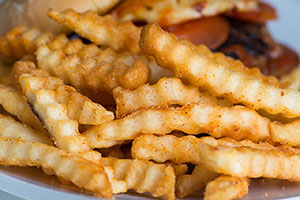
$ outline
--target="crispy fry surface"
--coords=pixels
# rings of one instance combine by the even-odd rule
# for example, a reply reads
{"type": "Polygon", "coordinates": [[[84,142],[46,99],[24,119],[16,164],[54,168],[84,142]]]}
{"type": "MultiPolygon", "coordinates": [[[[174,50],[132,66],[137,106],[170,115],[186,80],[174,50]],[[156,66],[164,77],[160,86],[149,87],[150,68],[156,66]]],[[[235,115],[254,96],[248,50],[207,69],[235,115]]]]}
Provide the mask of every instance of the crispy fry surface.
{"type": "Polygon", "coordinates": [[[80,14],[70,9],[60,12],[50,11],[48,14],[50,18],[63,25],[67,28],[72,30],[77,33],[83,37],[88,39],[98,45],[109,47],[115,50],[128,50],[133,53],[136,53],[140,51],[138,44],[140,31],[141,29],[130,22],[121,22],[117,21],[114,17],[110,15],[102,16],[98,16],[96,12],[90,11],[85,12],[80,14]]]}
{"type": "Polygon", "coordinates": [[[11,138],[19,139],[27,141],[29,141],[46,144],[52,146],[52,142],[49,139],[44,133],[40,132],[37,131],[21,123],[14,120],[13,118],[3,115],[0,114],[0,137],[11,138]]]}
{"type": "Polygon", "coordinates": [[[16,27],[9,32],[8,32],[6,36],[0,38],[0,54],[1,54],[9,58],[13,58],[18,59],[22,58],[24,55],[29,54],[33,54],[38,46],[47,43],[52,40],[54,37],[53,33],[47,32],[42,32],[37,28],[31,28],[21,25],[16,27]]]}
{"type": "Polygon", "coordinates": [[[254,10],[257,5],[257,0],[244,1],[234,0],[223,0],[222,2],[218,1],[210,0],[194,0],[190,1],[186,0],[181,0],[177,1],[173,0],[157,0],[153,1],[143,0],[126,0],[119,6],[118,6],[114,12],[114,14],[123,20],[136,21],[145,21],[149,23],[158,22],[162,26],[168,26],[176,24],[198,18],[212,16],[228,11],[232,9],[236,9],[241,11],[254,10]]]}
{"type": "Polygon", "coordinates": [[[186,174],[178,177],[176,181],[176,194],[179,198],[183,198],[201,189],[207,185],[207,183],[217,178],[218,174],[212,171],[208,170],[202,165],[196,165],[194,169],[192,173],[193,174],[186,174]]]}
{"type": "Polygon", "coordinates": [[[44,144],[30,142],[13,139],[4,138],[0,138],[0,144],[1,148],[0,155],[0,162],[2,165],[27,166],[43,167],[44,168],[49,169],[53,172],[59,177],[71,182],[80,187],[91,191],[102,197],[111,198],[112,196],[112,189],[106,174],[102,166],[94,164],[94,163],[84,159],[79,156],[75,156],[64,151],[44,144]]]}
{"type": "Polygon", "coordinates": [[[218,138],[228,136],[238,140],[245,139],[249,139],[256,142],[268,140],[270,139],[269,126],[269,119],[262,117],[252,110],[241,106],[235,106],[230,108],[213,105],[195,103],[181,108],[149,109],[136,112],[124,118],[115,120],[98,126],[92,127],[83,133],[89,138],[91,147],[100,147],[101,140],[131,140],[142,134],[151,134],[164,135],[170,133],[174,130],[178,130],[190,134],[194,134],[207,133],[218,138]]]}
{"type": "Polygon", "coordinates": [[[277,122],[276,121],[271,123],[270,126],[271,131],[270,133],[273,141],[285,145],[295,146],[299,146],[300,144],[300,120],[296,120],[296,121],[290,123],[284,124],[277,122]]]}
{"type": "Polygon", "coordinates": [[[7,112],[10,113],[15,116],[22,122],[41,132],[45,132],[45,131],[38,119],[36,117],[31,110],[22,94],[19,90],[3,85],[0,84],[0,103],[7,112]]]}
{"type": "Polygon", "coordinates": [[[221,176],[216,179],[210,182],[206,187],[204,196],[204,200],[217,200],[221,199],[228,200],[237,199],[241,198],[248,193],[249,182],[249,178],[241,178],[229,176],[221,176]]]}
{"type": "Polygon", "coordinates": [[[149,192],[155,197],[163,197],[170,200],[175,199],[175,176],[173,168],[169,166],[162,164],[156,164],[152,162],[126,159],[108,158],[102,158],[102,164],[110,166],[115,170],[115,175],[118,180],[123,180],[127,183],[128,189],[134,189],[136,192],[141,193],[149,192]]]}
{"type": "Polygon", "coordinates": [[[248,140],[244,140],[239,142],[229,138],[219,139],[217,140],[211,137],[205,137],[198,139],[193,136],[189,136],[178,138],[171,136],[165,136],[159,137],[151,135],[145,135],[138,138],[133,142],[132,151],[132,157],[137,159],[148,160],[154,160],[158,162],[163,162],[169,160],[176,163],[184,163],[203,164],[207,169],[224,174],[239,177],[247,177],[256,178],[261,177],[282,179],[299,182],[300,178],[298,171],[300,167],[300,154],[299,150],[288,146],[275,147],[267,143],[256,144],[248,140]]]}
{"type": "Polygon", "coordinates": [[[152,85],[146,84],[141,86],[135,90],[131,91],[131,90],[120,88],[116,88],[114,91],[114,97],[116,101],[117,109],[117,117],[121,118],[129,114],[139,110],[147,109],[153,107],[166,107],[172,105],[180,105],[184,106],[190,103],[197,102],[205,104],[218,105],[231,105],[225,101],[219,100],[213,97],[206,93],[201,93],[196,87],[188,86],[183,84],[180,79],[176,78],[161,78],[156,84],[152,85]]]}
{"type": "Polygon", "coordinates": [[[271,114],[281,114],[289,118],[300,116],[300,92],[292,89],[282,89],[272,82],[274,79],[266,77],[262,75],[258,76],[257,72],[246,68],[238,61],[226,57],[219,53],[214,54],[208,50],[205,46],[196,47],[189,42],[184,40],[177,40],[175,36],[164,31],[155,24],[150,24],[144,28],[141,35],[140,46],[144,52],[155,57],[160,66],[172,69],[176,76],[187,79],[192,85],[199,87],[203,87],[213,95],[226,97],[231,103],[241,103],[254,109],[262,109],[271,114]]]}
{"type": "Polygon", "coordinates": [[[88,90],[95,92],[105,91],[111,93],[114,88],[118,86],[130,89],[134,89],[147,82],[149,76],[149,72],[145,64],[142,62],[135,56],[128,52],[118,53],[109,48],[103,50],[93,44],[85,45],[81,40],[77,39],[69,41],[65,36],[66,41],[60,42],[60,40],[56,42],[52,42],[47,45],[39,47],[36,54],[37,54],[38,67],[47,71],[52,75],[56,76],[62,79],[66,84],[70,84],[81,91],[88,90]]]}
{"type": "Polygon", "coordinates": [[[63,86],[63,82],[59,79],[52,77],[34,77],[28,74],[22,74],[19,79],[20,84],[24,93],[28,99],[30,105],[32,105],[32,109],[38,117],[44,124],[55,143],[59,148],[74,152],[88,151],[89,150],[87,138],[81,135],[78,130],[78,122],[70,118],[67,113],[67,107],[65,104],[61,104],[56,98],[56,90],[50,90],[46,87],[58,88],[59,86],[63,86]]]}

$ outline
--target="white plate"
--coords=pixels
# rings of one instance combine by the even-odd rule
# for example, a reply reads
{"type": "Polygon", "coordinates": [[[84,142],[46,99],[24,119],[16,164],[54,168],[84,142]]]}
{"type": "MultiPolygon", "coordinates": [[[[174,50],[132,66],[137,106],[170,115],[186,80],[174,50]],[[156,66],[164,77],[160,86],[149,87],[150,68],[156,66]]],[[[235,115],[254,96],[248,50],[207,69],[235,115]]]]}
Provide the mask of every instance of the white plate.
{"type": "MultiPolygon", "coordinates": [[[[67,199],[78,200],[92,200],[99,199],[93,197],[85,192],[71,185],[62,185],[55,177],[44,175],[40,170],[32,168],[2,167],[0,165],[0,189],[15,196],[8,195],[4,193],[0,193],[0,199],[13,200],[19,200],[18,196],[23,199],[38,200],[42,199],[45,200],[63,200],[67,199]]],[[[300,53],[300,27],[299,23],[300,17],[300,0],[295,0],[275,1],[267,0],[278,8],[280,20],[275,22],[270,23],[270,29],[274,37],[278,40],[294,48],[300,53]]],[[[242,199],[283,199],[300,199],[300,183],[291,183],[286,181],[259,179],[251,181],[249,194],[242,199]]],[[[124,195],[116,195],[116,199],[126,199],[130,200],[137,199],[153,199],[150,197],[143,196],[133,193],[124,195]]],[[[199,193],[189,198],[190,199],[197,199],[202,196],[200,191],[199,193]]]]}

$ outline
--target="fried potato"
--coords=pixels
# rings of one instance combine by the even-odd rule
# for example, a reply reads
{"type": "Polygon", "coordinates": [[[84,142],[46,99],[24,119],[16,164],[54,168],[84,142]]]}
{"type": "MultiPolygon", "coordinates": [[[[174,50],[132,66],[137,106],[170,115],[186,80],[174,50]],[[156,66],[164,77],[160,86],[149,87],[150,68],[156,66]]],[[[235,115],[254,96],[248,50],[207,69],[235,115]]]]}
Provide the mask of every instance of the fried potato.
{"type": "Polygon", "coordinates": [[[114,146],[114,147],[99,149],[97,150],[105,157],[110,157],[122,159],[126,157],[125,156],[123,152],[122,151],[120,146],[114,146]]]}
{"type": "Polygon", "coordinates": [[[243,197],[244,196],[248,193],[249,185],[249,179],[247,178],[243,178],[228,176],[221,176],[216,179],[208,183],[205,190],[204,196],[204,200],[217,200],[221,199],[226,200],[238,199],[243,197]]]}
{"type": "Polygon", "coordinates": [[[232,103],[240,103],[254,109],[262,109],[271,114],[281,114],[288,118],[292,118],[300,116],[300,92],[292,89],[282,89],[275,83],[273,78],[263,76],[258,70],[246,68],[241,62],[229,58],[220,53],[213,54],[209,49],[204,46],[197,47],[185,40],[177,40],[175,36],[164,31],[154,24],[149,24],[143,30],[141,36],[140,45],[144,53],[154,56],[160,66],[172,69],[173,73],[178,77],[186,79],[193,85],[198,87],[202,87],[208,91],[213,95],[218,96],[223,96],[232,103]]]}
{"type": "Polygon", "coordinates": [[[175,175],[176,175],[176,179],[181,176],[187,173],[188,169],[188,166],[185,164],[180,164],[170,163],[166,163],[164,164],[171,165],[173,167],[175,175]]]}
{"type": "Polygon", "coordinates": [[[300,72],[299,65],[299,67],[298,67],[288,74],[283,76],[284,77],[281,77],[280,81],[282,85],[286,85],[289,89],[290,88],[297,90],[300,90],[300,72]]]}
{"type": "Polygon", "coordinates": [[[152,196],[157,197],[163,197],[170,200],[175,199],[175,176],[173,168],[164,164],[156,164],[152,162],[127,159],[107,158],[103,157],[101,160],[104,165],[110,166],[114,169],[116,178],[119,180],[123,180],[127,183],[128,189],[132,189],[139,193],[150,192],[152,196]]]}
{"type": "Polygon", "coordinates": [[[241,11],[247,11],[256,9],[258,0],[243,1],[237,0],[224,0],[220,1],[210,0],[195,0],[191,1],[187,0],[181,0],[177,1],[173,0],[157,0],[153,1],[143,0],[126,0],[112,12],[119,18],[126,21],[144,21],[150,23],[154,22],[158,22],[162,26],[169,26],[174,25],[194,19],[203,17],[214,16],[227,11],[234,9],[241,11]]]}
{"type": "Polygon", "coordinates": [[[281,144],[286,145],[295,146],[299,146],[300,144],[300,120],[296,120],[296,121],[290,123],[284,124],[277,122],[273,122],[270,124],[270,128],[271,132],[270,132],[272,140],[281,144]]]}
{"type": "Polygon", "coordinates": [[[300,182],[300,177],[298,172],[300,167],[300,150],[287,146],[274,147],[268,143],[262,143],[256,144],[248,140],[244,140],[239,142],[229,138],[219,139],[218,140],[211,137],[205,137],[198,139],[193,136],[189,136],[178,138],[171,136],[165,136],[159,137],[151,135],[145,135],[138,138],[133,142],[132,151],[132,157],[136,159],[147,160],[154,160],[158,162],[164,162],[168,160],[175,163],[185,163],[202,164],[209,170],[228,175],[239,177],[260,178],[258,177],[283,179],[291,181],[300,182]]]}
{"type": "Polygon", "coordinates": [[[16,89],[3,85],[0,84],[0,103],[7,112],[15,116],[22,122],[41,132],[45,132],[44,128],[43,127],[37,118],[31,110],[31,109],[27,103],[26,99],[25,99],[20,91],[16,89]]]}
{"type": "Polygon", "coordinates": [[[137,27],[131,22],[121,22],[117,21],[114,17],[110,15],[102,16],[97,15],[97,13],[92,11],[88,11],[83,13],[78,13],[70,9],[64,10],[66,11],[60,12],[50,11],[48,14],[50,18],[61,24],[67,28],[72,30],[87,39],[98,45],[111,48],[117,51],[122,50],[128,50],[132,53],[137,53],[141,50],[138,45],[138,42],[140,38],[140,34],[141,28],[137,27]]]}
{"type": "Polygon", "coordinates": [[[216,99],[217,98],[213,97],[206,93],[201,93],[197,88],[183,84],[180,79],[176,78],[161,78],[156,84],[152,85],[146,84],[141,86],[133,91],[126,89],[121,88],[117,88],[113,91],[117,107],[116,114],[118,118],[126,117],[125,116],[136,111],[146,109],[153,107],[167,107],[171,105],[179,105],[183,106],[195,102],[206,104],[214,105],[231,106],[228,102],[216,99]]]}
{"type": "Polygon", "coordinates": [[[149,72],[145,64],[136,57],[128,52],[118,53],[111,49],[101,49],[94,44],[86,45],[80,40],[73,40],[69,41],[67,38],[67,41],[60,45],[52,42],[50,44],[39,47],[36,54],[37,54],[38,67],[47,71],[52,75],[59,77],[67,84],[71,84],[77,89],[82,91],[89,90],[96,92],[105,91],[111,93],[114,88],[118,86],[130,89],[134,89],[147,82],[149,76],[149,72]]]}
{"type": "Polygon", "coordinates": [[[19,25],[7,33],[5,37],[0,37],[0,54],[4,55],[6,57],[14,59],[19,59],[23,57],[24,55],[29,54],[33,54],[39,45],[45,44],[52,40],[54,37],[53,33],[47,32],[42,32],[37,28],[30,28],[23,25],[19,25]]]}
{"type": "Polygon", "coordinates": [[[68,181],[70,181],[77,186],[81,188],[89,190],[96,193],[100,197],[112,198],[112,191],[110,183],[104,170],[102,166],[89,161],[79,156],[75,156],[62,150],[43,144],[26,141],[16,140],[17,139],[0,138],[0,145],[1,149],[0,154],[0,164],[7,166],[11,165],[18,166],[30,166],[41,167],[49,169],[53,172],[59,177],[68,181]]]}
{"type": "Polygon", "coordinates": [[[186,174],[178,177],[176,181],[176,194],[179,198],[183,198],[201,189],[205,186],[211,181],[218,177],[218,174],[212,171],[208,170],[202,165],[196,165],[194,169],[192,173],[193,174],[186,174]]]}
{"type": "Polygon", "coordinates": [[[11,138],[19,139],[27,141],[29,141],[46,144],[52,146],[52,143],[47,136],[43,133],[35,130],[26,125],[16,121],[12,118],[11,117],[0,114],[0,137],[11,138]]]}
{"type": "Polygon", "coordinates": [[[28,74],[24,74],[19,77],[20,84],[24,93],[28,99],[29,103],[32,107],[32,109],[36,115],[45,126],[52,138],[51,138],[58,147],[62,149],[67,150],[71,152],[80,152],[89,150],[87,138],[81,135],[78,130],[78,122],[70,118],[67,113],[67,104],[61,104],[57,99],[57,93],[59,93],[54,90],[48,90],[46,86],[55,88],[56,87],[63,86],[62,80],[52,77],[48,78],[38,77],[34,77],[28,74]]]}
{"type": "Polygon", "coordinates": [[[249,139],[255,142],[270,140],[269,124],[270,120],[261,116],[253,110],[242,106],[235,106],[231,108],[197,103],[194,103],[181,108],[171,108],[159,109],[155,108],[138,111],[124,118],[115,120],[107,123],[89,128],[89,129],[83,133],[89,138],[91,146],[101,148],[102,140],[131,140],[142,134],[151,134],[164,135],[170,133],[174,130],[178,130],[190,134],[194,134],[207,133],[214,137],[220,138],[221,137],[228,136],[237,140],[249,139]]]}

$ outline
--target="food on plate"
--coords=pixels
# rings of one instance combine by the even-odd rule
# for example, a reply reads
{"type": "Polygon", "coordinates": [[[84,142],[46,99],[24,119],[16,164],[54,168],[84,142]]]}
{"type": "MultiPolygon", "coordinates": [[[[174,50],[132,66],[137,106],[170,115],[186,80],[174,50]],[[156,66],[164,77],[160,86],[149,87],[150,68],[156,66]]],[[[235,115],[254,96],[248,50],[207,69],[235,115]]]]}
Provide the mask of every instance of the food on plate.
{"type": "Polygon", "coordinates": [[[2,26],[1,28],[0,35],[4,34],[15,26],[22,24],[32,27],[37,27],[43,31],[48,30],[55,33],[69,31],[48,18],[47,13],[50,9],[57,11],[61,11],[66,9],[71,8],[79,12],[83,12],[88,10],[92,10],[100,14],[103,14],[107,12],[117,4],[120,0],[87,0],[83,1],[79,0],[21,0],[4,0],[0,5],[0,22],[2,26]]]}
{"type": "Polygon", "coordinates": [[[128,189],[132,189],[139,193],[150,192],[152,196],[157,197],[163,197],[169,200],[175,199],[175,176],[173,168],[167,165],[163,164],[156,164],[152,162],[148,161],[143,161],[128,159],[107,158],[101,158],[101,163],[113,167],[117,179],[125,181],[127,184],[128,189]]]}
{"type": "Polygon", "coordinates": [[[140,32],[141,28],[137,27],[130,22],[123,22],[117,21],[114,17],[109,15],[104,16],[98,16],[96,12],[89,11],[82,13],[78,13],[71,9],[68,9],[62,12],[57,12],[53,11],[49,12],[49,17],[80,35],[85,38],[88,39],[98,45],[109,47],[117,51],[120,50],[126,50],[135,53],[139,52],[140,50],[138,43],[140,36],[140,32]]]}
{"type": "Polygon", "coordinates": [[[208,183],[205,189],[204,198],[204,200],[211,200],[226,199],[224,200],[231,199],[238,199],[244,196],[248,193],[249,185],[249,179],[245,177],[243,178],[228,176],[221,176],[208,183]]]}
{"type": "Polygon", "coordinates": [[[174,34],[179,38],[188,39],[196,45],[203,44],[214,51],[219,51],[235,59],[240,59],[248,68],[259,67],[264,74],[277,76],[279,78],[287,76],[294,70],[299,71],[299,57],[295,51],[281,44],[274,40],[268,29],[267,24],[270,20],[277,20],[277,11],[270,4],[257,0],[244,1],[246,0],[237,1],[225,0],[221,1],[209,0],[200,0],[190,1],[182,0],[178,1],[172,0],[158,0],[154,1],[138,0],[125,0],[118,6],[112,12],[114,16],[123,21],[131,21],[138,25],[143,25],[149,23],[157,23],[165,30],[174,34]]]}
{"type": "Polygon", "coordinates": [[[184,107],[176,108],[152,108],[145,110],[138,111],[124,118],[115,120],[104,124],[92,127],[83,133],[89,138],[91,146],[101,148],[102,139],[107,140],[131,140],[142,134],[150,134],[165,135],[172,132],[174,130],[178,130],[188,134],[192,134],[207,133],[218,138],[228,136],[237,140],[248,139],[257,142],[270,140],[269,125],[269,119],[263,117],[254,111],[245,107],[239,106],[234,106],[230,108],[207,104],[194,103],[184,107]]]}
{"type": "Polygon", "coordinates": [[[231,104],[222,99],[218,99],[206,93],[202,93],[195,87],[183,84],[181,80],[173,77],[174,78],[163,78],[159,80],[156,84],[152,85],[146,84],[142,85],[135,90],[130,90],[122,88],[117,88],[113,91],[117,109],[116,114],[119,119],[139,110],[147,109],[153,107],[158,107],[162,108],[174,105],[179,105],[183,106],[195,102],[206,104],[228,106],[231,104]]]}
{"type": "Polygon", "coordinates": [[[39,131],[44,132],[44,128],[43,127],[37,118],[31,110],[29,105],[27,103],[21,92],[16,89],[3,85],[0,84],[0,104],[4,109],[7,112],[17,117],[20,121],[29,126],[39,131]]]}
{"type": "Polygon", "coordinates": [[[118,86],[130,89],[135,89],[139,86],[147,82],[150,73],[144,63],[135,56],[128,52],[119,53],[109,48],[101,49],[93,44],[85,45],[80,39],[69,40],[65,35],[61,45],[59,41],[53,41],[46,45],[42,45],[36,51],[38,67],[47,71],[52,75],[59,77],[67,84],[73,85],[76,89],[84,91],[85,90],[90,90],[94,92],[105,91],[111,93],[114,88],[118,86]]]}
{"type": "Polygon", "coordinates": [[[179,198],[183,198],[197,191],[198,191],[204,187],[211,181],[218,177],[218,173],[208,170],[202,165],[196,165],[194,169],[193,170],[192,174],[185,174],[181,176],[178,177],[176,181],[176,194],[179,198]]]}
{"type": "Polygon", "coordinates": [[[40,143],[46,144],[52,146],[52,142],[51,141],[44,133],[36,131],[28,126],[19,122],[8,116],[7,116],[0,114],[0,137],[11,138],[18,139],[40,143]]]}
{"type": "Polygon", "coordinates": [[[101,197],[112,198],[112,191],[110,183],[103,168],[100,164],[96,164],[81,157],[56,148],[44,144],[8,138],[0,138],[0,145],[1,149],[0,158],[0,164],[7,166],[29,166],[42,167],[50,170],[55,173],[55,175],[67,181],[69,181],[81,188],[89,190],[101,197]]]}
{"type": "Polygon", "coordinates": [[[266,111],[271,114],[281,114],[285,117],[290,118],[294,118],[300,116],[300,92],[288,89],[282,89],[268,82],[258,76],[255,78],[248,74],[246,68],[241,68],[240,62],[227,58],[219,53],[212,53],[204,46],[197,47],[183,40],[177,40],[175,36],[162,30],[157,24],[147,25],[142,31],[140,43],[142,50],[146,53],[155,57],[159,65],[168,68],[172,69],[173,73],[178,77],[187,79],[193,86],[202,87],[211,93],[216,96],[223,96],[232,103],[241,103],[256,110],[261,109],[266,111]],[[234,64],[239,62],[239,66],[234,64]]]}

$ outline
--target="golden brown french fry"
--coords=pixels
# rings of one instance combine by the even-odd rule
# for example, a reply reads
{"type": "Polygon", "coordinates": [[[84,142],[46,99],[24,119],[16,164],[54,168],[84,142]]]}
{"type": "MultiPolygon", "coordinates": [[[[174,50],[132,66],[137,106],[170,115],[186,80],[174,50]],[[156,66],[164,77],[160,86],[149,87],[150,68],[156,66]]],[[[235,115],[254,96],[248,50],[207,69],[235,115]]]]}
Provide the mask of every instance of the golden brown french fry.
{"type": "Polygon", "coordinates": [[[96,193],[100,197],[112,198],[112,191],[110,183],[104,170],[102,166],[89,161],[79,156],[74,156],[74,154],[71,154],[57,148],[53,147],[43,144],[20,140],[8,138],[0,138],[0,163],[6,166],[10,165],[19,166],[30,166],[41,167],[48,169],[52,172],[54,172],[57,176],[62,178],[73,183],[77,186],[91,191],[96,193]]]}
{"type": "Polygon", "coordinates": [[[248,193],[249,185],[249,179],[247,178],[243,178],[228,176],[221,176],[207,184],[204,195],[204,200],[217,200],[221,199],[226,200],[238,199],[243,197],[244,196],[248,193]]]}
{"type": "Polygon", "coordinates": [[[271,132],[270,132],[272,140],[272,141],[277,142],[284,145],[297,146],[299,146],[300,144],[300,120],[296,120],[296,121],[290,123],[284,124],[280,123],[275,121],[270,124],[270,128],[271,132]]]}
{"type": "Polygon", "coordinates": [[[186,164],[182,164],[168,163],[164,163],[170,165],[173,167],[176,177],[176,179],[181,176],[187,173],[188,169],[188,166],[186,164]]]}
{"type": "Polygon", "coordinates": [[[22,122],[41,132],[45,132],[44,128],[43,127],[39,121],[33,113],[27,103],[26,99],[25,99],[20,91],[16,89],[3,85],[0,84],[0,103],[7,112],[15,116],[22,122]]]}
{"type": "Polygon", "coordinates": [[[70,84],[80,91],[89,90],[96,92],[105,91],[111,93],[115,87],[120,86],[130,89],[135,89],[139,86],[147,82],[149,76],[149,72],[145,64],[144,64],[135,56],[128,52],[118,53],[111,49],[101,49],[94,44],[86,45],[79,39],[71,40],[69,41],[66,37],[66,41],[63,40],[61,45],[59,41],[54,43],[52,42],[47,45],[40,46],[36,52],[38,64],[38,67],[47,71],[52,75],[56,76],[62,79],[66,84],[70,84]]]}
{"type": "Polygon", "coordinates": [[[128,50],[133,53],[136,53],[140,51],[138,44],[141,28],[137,27],[131,22],[128,21],[124,22],[120,22],[116,20],[113,16],[109,15],[104,16],[100,16],[95,12],[89,11],[82,13],[78,13],[70,9],[60,12],[50,11],[48,14],[50,18],[61,24],[67,28],[72,30],[77,33],[83,37],[88,39],[94,43],[98,45],[114,48],[112,49],[117,50],[128,50]]]}
{"type": "Polygon", "coordinates": [[[300,116],[300,92],[292,89],[282,89],[275,83],[273,78],[266,77],[256,70],[248,69],[240,62],[229,58],[220,53],[214,54],[209,49],[204,46],[196,47],[189,42],[184,40],[177,40],[175,36],[162,30],[157,24],[151,24],[144,27],[141,36],[140,45],[144,53],[154,56],[160,66],[172,69],[173,73],[178,77],[186,79],[193,85],[197,87],[202,87],[208,91],[213,95],[218,96],[223,96],[232,103],[240,103],[254,109],[261,109],[266,111],[271,114],[281,114],[288,118],[292,118],[300,116]]]}
{"type": "Polygon", "coordinates": [[[137,159],[146,160],[153,160],[159,162],[164,162],[168,160],[175,163],[185,163],[202,164],[208,169],[220,173],[237,177],[245,177],[256,178],[261,177],[283,179],[298,182],[300,181],[300,177],[297,170],[300,168],[300,150],[287,146],[275,147],[267,143],[262,143],[256,144],[248,140],[244,140],[239,142],[229,138],[219,139],[218,140],[211,137],[204,137],[199,139],[193,136],[187,136],[179,138],[170,135],[158,137],[151,135],[145,135],[138,138],[133,142],[132,151],[132,157],[137,159]]]}
{"type": "Polygon", "coordinates": [[[43,133],[35,130],[26,125],[16,121],[12,118],[11,117],[0,114],[0,137],[11,138],[19,139],[27,141],[29,141],[46,144],[52,146],[52,143],[48,137],[43,133]]]}
{"type": "Polygon", "coordinates": [[[114,169],[116,178],[119,180],[123,180],[127,183],[128,189],[134,189],[136,192],[141,193],[150,192],[152,196],[157,197],[163,197],[169,200],[175,199],[175,176],[173,168],[164,164],[156,164],[152,162],[127,159],[107,158],[102,157],[101,162],[105,165],[111,166],[114,169]]]}
{"type": "Polygon", "coordinates": [[[257,8],[258,0],[238,1],[240,0],[226,0],[218,1],[212,0],[184,1],[162,0],[155,1],[139,0],[126,0],[121,3],[114,11],[113,13],[123,20],[130,21],[144,21],[150,23],[157,22],[163,26],[167,26],[176,25],[191,20],[203,17],[215,16],[215,15],[236,9],[242,12],[247,11],[255,10],[257,8]]]}
{"type": "Polygon", "coordinates": [[[138,111],[124,118],[115,120],[104,124],[92,127],[83,133],[89,138],[91,147],[97,147],[101,148],[104,140],[113,140],[118,141],[131,140],[142,134],[151,134],[164,135],[170,133],[174,130],[178,130],[190,134],[194,134],[207,133],[214,137],[221,137],[228,136],[238,140],[249,139],[255,142],[270,140],[269,126],[270,120],[261,116],[253,110],[242,106],[235,106],[230,108],[214,105],[202,104],[198,103],[194,103],[181,108],[170,108],[158,109],[156,108],[138,111]]]}
{"type": "Polygon", "coordinates": [[[179,78],[161,78],[156,84],[152,85],[146,84],[141,86],[135,90],[131,90],[120,88],[116,88],[114,91],[114,97],[116,102],[117,108],[116,114],[118,118],[122,118],[129,114],[139,110],[147,109],[153,107],[166,107],[170,105],[181,105],[183,106],[195,102],[206,104],[228,106],[232,106],[228,102],[217,99],[206,93],[202,93],[196,88],[192,86],[184,85],[179,78]]]}
{"type": "Polygon", "coordinates": [[[28,74],[24,74],[20,76],[19,81],[23,91],[32,107],[32,108],[35,113],[45,126],[51,136],[51,138],[58,147],[62,149],[67,150],[71,152],[79,152],[88,151],[89,149],[87,138],[81,135],[78,130],[78,122],[70,118],[67,114],[67,107],[65,104],[61,104],[56,98],[57,91],[53,90],[47,90],[47,86],[55,88],[56,87],[64,85],[61,80],[53,77],[34,77],[28,74]]]}
{"type": "Polygon", "coordinates": [[[196,165],[194,169],[192,173],[193,174],[186,174],[178,177],[176,181],[176,194],[179,198],[183,198],[201,189],[207,185],[207,183],[208,183],[218,177],[218,173],[208,170],[202,165],[196,165]]]}

